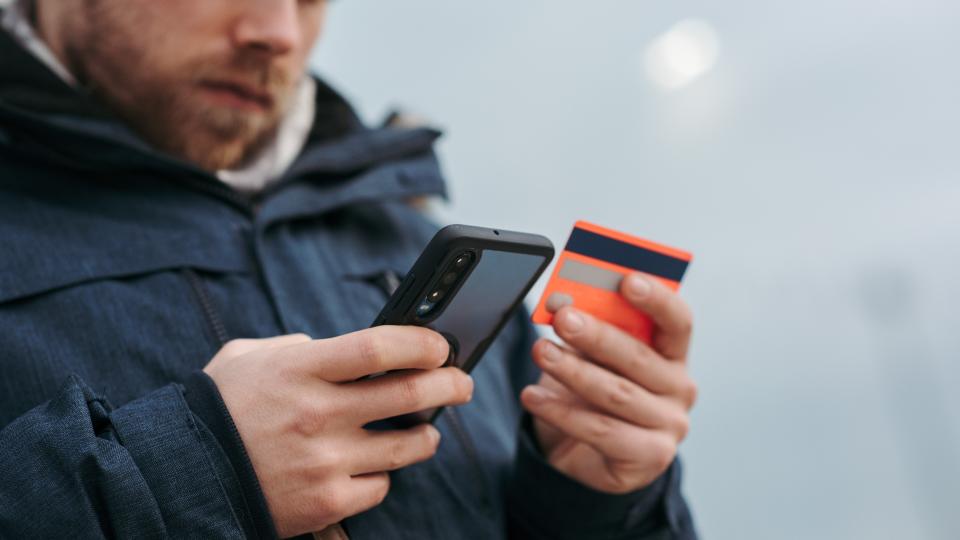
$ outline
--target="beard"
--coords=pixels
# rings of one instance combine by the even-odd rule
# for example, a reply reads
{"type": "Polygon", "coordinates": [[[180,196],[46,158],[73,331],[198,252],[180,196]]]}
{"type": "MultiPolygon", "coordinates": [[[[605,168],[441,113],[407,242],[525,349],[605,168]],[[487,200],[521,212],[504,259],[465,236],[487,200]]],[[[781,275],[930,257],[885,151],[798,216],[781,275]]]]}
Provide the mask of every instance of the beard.
{"type": "Polygon", "coordinates": [[[275,63],[272,56],[261,51],[235,50],[218,57],[186,57],[182,48],[167,46],[168,58],[158,58],[164,48],[162,38],[140,35],[135,31],[139,27],[121,3],[99,0],[86,0],[88,26],[83,37],[67,48],[68,62],[89,91],[154,148],[209,171],[239,168],[253,160],[275,137],[281,120],[291,103],[295,87],[303,73],[292,74],[275,63]],[[224,81],[245,86],[265,97],[255,111],[209,101],[204,95],[204,84],[224,81]],[[182,60],[172,61],[171,53],[185,56],[182,60]],[[156,48],[149,43],[160,43],[156,48]]]}

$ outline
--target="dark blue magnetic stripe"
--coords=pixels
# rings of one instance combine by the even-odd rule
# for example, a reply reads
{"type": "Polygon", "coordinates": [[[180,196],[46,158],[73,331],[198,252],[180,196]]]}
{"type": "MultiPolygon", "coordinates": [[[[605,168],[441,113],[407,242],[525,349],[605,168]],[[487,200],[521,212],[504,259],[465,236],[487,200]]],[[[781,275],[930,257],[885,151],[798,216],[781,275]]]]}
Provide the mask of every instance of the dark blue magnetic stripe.
{"type": "Polygon", "coordinates": [[[688,266],[689,262],[680,259],[579,228],[575,228],[568,241],[565,250],[650,274],[674,281],[680,282],[688,266]]]}

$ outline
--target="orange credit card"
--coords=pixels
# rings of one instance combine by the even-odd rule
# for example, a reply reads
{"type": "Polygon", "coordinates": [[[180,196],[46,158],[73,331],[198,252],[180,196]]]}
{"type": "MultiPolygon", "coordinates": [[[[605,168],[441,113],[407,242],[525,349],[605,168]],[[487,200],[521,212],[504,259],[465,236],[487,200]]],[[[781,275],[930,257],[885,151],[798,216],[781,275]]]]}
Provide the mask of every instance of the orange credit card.
{"type": "Polygon", "coordinates": [[[627,274],[637,271],[652,275],[674,291],[678,290],[683,276],[692,258],[690,253],[583,221],[578,221],[561,253],[545,290],[532,316],[533,323],[552,324],[554,307],[571,303],[575,307],[622,329],[649,344],[652,338],[653,324],[649,317],[631,305],[619,292],[620,283],[627,274]]]}

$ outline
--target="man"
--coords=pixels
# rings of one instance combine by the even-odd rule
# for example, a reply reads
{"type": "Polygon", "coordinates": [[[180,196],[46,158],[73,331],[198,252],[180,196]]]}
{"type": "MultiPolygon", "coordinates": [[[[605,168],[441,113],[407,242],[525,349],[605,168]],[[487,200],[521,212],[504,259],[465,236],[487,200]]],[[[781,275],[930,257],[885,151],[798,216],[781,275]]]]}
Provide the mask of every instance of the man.
{"type": "Polygon", "coordinates": [[[306,59],[320,32],[327,3],[321,0],[40,0],[16,2],[3,12],[0,52],[0,427],[0,537],[288,537],[316,531],[353,538],[690,538],[696,536],[680,491],[676,447],[685,435],[696,390],[685,369],[691,315],[680,299],[644,275],[624,279],[623,294],[658,323],[652,349],[567,305],[557,313],[555,328],[567,345],[537,339],[524,312],[509,324],[471,376],[443,365],[448,344],[431,330],[409,327],[365,329],[390,294],[384,284],[409,267],[436,228],[408,201],[445,192],[431,145],[439,134],[427,129],[367,128],[334,90],[305,74],[306,59]],[[443,404],[450,406],[434,426],[378,431],[361,428],[371,421],[443,404]],[[363,375],[396,368],[402,372],[359,382],[363,375]]]}

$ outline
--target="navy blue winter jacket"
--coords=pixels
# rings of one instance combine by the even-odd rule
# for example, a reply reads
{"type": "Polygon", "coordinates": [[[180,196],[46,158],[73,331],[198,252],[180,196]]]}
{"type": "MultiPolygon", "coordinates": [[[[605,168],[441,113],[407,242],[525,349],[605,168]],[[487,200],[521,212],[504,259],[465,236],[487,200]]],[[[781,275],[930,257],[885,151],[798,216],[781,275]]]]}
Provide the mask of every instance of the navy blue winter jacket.
{"type": "MultiPolygon", "coordinates": [[[[212,381],[199,371],[227,340],[302,332],[319,339],[368,327],[387,298],[386,281],[406,271],[437,228],[407,202],[417,196],[444,196],[444,183],[431,145],[440,134],[428,129],[366,128],[340,96],[318,80],[317,119],[305,149],[282,180],[256,197],[243,197],[204,171],[150,149],[86,94],[67,86],[0,31],[0,538],[204,538],[276,537],[269,511],[239,435],[212,381]]],[[[627,495],[609,495],[589,489],[553,469],[543,460],[518,401],[519,390],[539,377],[528,353],[535,335],[525,313],[518,313],[474,372],[476,392],[471,403],[445,412],[436,423],[444,439],[434,459],[392,473],[392,489],[383,504],[343,522],[351,539],[396,538],[691,538],[696,535],[680,490],[679,462],[649,487],[627,495]]]]}

